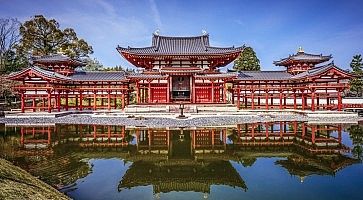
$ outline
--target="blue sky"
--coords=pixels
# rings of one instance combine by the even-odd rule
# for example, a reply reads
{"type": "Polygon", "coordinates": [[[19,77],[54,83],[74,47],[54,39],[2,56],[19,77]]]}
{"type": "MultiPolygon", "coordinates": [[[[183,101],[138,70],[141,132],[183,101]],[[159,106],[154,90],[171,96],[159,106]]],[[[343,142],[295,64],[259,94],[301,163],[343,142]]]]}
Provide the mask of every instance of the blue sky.
{"type": "Polygon", "coordinates": [[[167,0],[163,1],[155,0],[117,0],[112,1],[100,0],[65,0],[61,1],[53,0],[0,0],[0,18],[12,17],[17,18],[21,21],[28,20],[31,16],[41,14],[49,18],[54,18],[60,23],[62,28],[71,27],[75,29],[79,37],[85,39],[94,49],[93,56],[106,66],[121,65],[125,67],[133,66],[122,58],[115,49],[117,45],[139,47],[150,45],[152,33],[159,28],[161,35],[185,36],[200,35],[204,29],[210,34],[211,44],[215,46],[239,46],[245,44],[254,48],[260,60],[263,70],[282,70],[283,68],[274,66],[272,62],[296,52],[300,45],[307,53],[326,54],[332,54],[335,64],[344,69],[348,68],[353,54],[363,54],[363,0],[353,0],[317,1],[313,0],[281,1],[277,0],[261,1],[246,1],[242,0],[230,1],[226,0],[220,1],[185,1],[167,0]]]}

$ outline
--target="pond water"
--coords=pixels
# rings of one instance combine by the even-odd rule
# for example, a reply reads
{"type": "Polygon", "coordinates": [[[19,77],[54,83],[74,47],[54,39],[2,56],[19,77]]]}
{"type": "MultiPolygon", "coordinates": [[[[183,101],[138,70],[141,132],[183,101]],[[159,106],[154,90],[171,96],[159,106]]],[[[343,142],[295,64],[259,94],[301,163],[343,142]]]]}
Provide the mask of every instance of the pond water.
{"type": "Polygon", "coordinates": [[[63,192],[73,199],[321,199],[363,199],[361,192],[363,184],[363,166],[361,160],[363,149],[363,126],[338,124],[317,124],[297,122],[272,122],[268,123],[240,124],[222,127],[206,127],[153,129],[144,127],[85,125],[14,126],[2,125],[0,131],[0,156],[10,161],[63,192]]]}

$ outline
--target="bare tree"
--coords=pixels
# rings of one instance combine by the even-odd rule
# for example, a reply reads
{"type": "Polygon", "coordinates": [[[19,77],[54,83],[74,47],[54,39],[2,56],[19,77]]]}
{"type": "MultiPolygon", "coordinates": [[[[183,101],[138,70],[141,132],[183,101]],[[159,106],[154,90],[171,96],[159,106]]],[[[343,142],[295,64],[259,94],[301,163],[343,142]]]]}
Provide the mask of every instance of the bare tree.
{"type": "Polygon", "coordinates": [[[20,23],[17,19],[11,18],[6,19],[2,18],[0,18],[0,71],[5,65],[6,60],[6,56],[10,51],[14,50],[15,45],[18,43],[20,37],[19,33],[20,23]]]}

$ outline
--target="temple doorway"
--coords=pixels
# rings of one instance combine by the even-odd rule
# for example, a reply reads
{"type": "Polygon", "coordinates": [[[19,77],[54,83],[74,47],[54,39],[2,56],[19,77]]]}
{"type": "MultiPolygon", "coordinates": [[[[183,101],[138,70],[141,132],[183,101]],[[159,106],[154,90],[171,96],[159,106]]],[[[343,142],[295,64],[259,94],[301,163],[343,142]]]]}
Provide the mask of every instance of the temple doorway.
{"type": "Polygon", "coordinates": [[[190,101],[190,86],[191,88],[190,80],[190,76],[173,76],[172,79],[172,97],[171,97],[173,102],[188,101],[190,101]]]}

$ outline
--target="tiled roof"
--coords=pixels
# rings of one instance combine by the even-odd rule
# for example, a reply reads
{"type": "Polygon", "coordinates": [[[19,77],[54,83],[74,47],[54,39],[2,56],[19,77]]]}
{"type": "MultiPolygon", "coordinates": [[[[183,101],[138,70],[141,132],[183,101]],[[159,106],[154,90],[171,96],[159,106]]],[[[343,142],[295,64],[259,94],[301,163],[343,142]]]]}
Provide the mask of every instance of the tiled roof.
{"type": "Polygon", "coordinates": [[[104,71],[86,72],[81,72],[79,71],[74,74],[70,76],[71,80],[74,81],[122,81],[127,80],[125,72],[108,72],[104,71]]]}
{"type": "Polygon", "coordinates": [[[31,66],[29,67],[17,72],[14,72],[8,75],[9,80],[10,79],[14,78],[19,75],[23,74],[25,72],[30,70],[41,75],[42,76],[52,79],[69,80],[71,79],[68,77],[53,71],[48,71],[50,70],[43,69],[37,66],[31,66]]]}
{"type": "Polygon", "coordinates": [[[314,54],[310,54],[303,52],[299,52],[296,54],[290,55],[289,57],[281,59],[278,61],[274,61],[273,64],[283,66],[289,61],[304,61],[316,63],[321,63],[329,60],[333,57],[331,55],[327,56],[323,56],[322,54],[318,55],[314,54]]]}
{"type": "Polygon", "coordinates": [[[298,74],[292,77],[292,79],[297,79],[306,78],[312,76],[318,75],[331,69],[334,68],[338,70],[348,74],[352,76],[354,76],[353,75],[346,72],[336,66],[335,66],[333,62],[329,63],[328,64],[316,67],[313,68],[309,70],[298,74]]]}
{"type": "Polygon", "coordinates": [[[154,34],[152,41],[152,46],[148,47],[138,48],[126,47],[128,48],[118,47],[116,48],[120,53],[125,52],[133,54],[152,55],[192,55],[196,54],[201,55],[207,55],[222,54],[239,52],[243,50],[245,46],[237,47],[238,48],[233,47],[229,47],[223,48],[210,46],[209,41],[209,35],[205,35],[190,37],[178,37],[160,36],[154,34]]]}
{"type": "Polygon", "coordinates": [[[238,73],[237,80],[278,80],[289,80],[292,76],[291,74],[285,71],[242,71],[238,73]]]}
{"type": "Polygon", "coordinates": [[[211,74],[205,74],[195,75],[196,78],[234,78],[238,76],[238,74],[236,73],[215,73],[211,74]]]}
{"type": "Polygon", "coordinates": [[[78,60],[69,58],[70,57],[60,54],[55,54],[53,55],[36,56],[32,57],[32,61],[35,63],[62,63],[66,62],[68,63],[72,63],[72,65],[77,66],[83,66],[86,64],[78,60]]]}
{"type": "Polygon", "coordinates": [[[202,72],[203,70],[202,68],[198,67],[164,67],[159,70],[162,72],[176,72],[189,73],[202,72]]]}
{"type": "Polygon", "coordinates": [[[169,76],[165,75],[163,75],[159,73],[130,73],[132,74],[128,74],[127,77],[132,79],[133,78],[138,79],[136,78],[149,79],[165,79],[169,76]]]}

